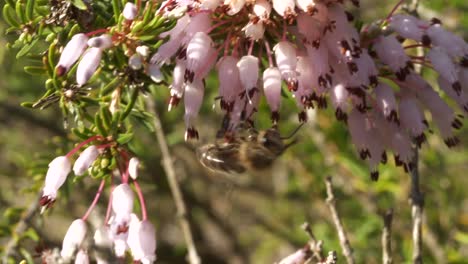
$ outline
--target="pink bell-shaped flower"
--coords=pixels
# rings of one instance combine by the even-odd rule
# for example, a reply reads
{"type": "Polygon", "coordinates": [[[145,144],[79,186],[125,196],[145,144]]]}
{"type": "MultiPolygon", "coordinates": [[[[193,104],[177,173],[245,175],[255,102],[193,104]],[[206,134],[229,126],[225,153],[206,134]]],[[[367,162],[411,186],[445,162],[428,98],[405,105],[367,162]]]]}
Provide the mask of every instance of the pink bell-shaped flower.
{"type": "Polygon", "coordinates": [[[180,101],[183,95],[185,87],[184,79],[184,75],[186,70],[185,63],[185,61],[178,60],[173,70],[172,79],[172,83],[169,87],[171,96],[168,105],[168,111],[171,111],[173,107],[177,106],[180,101]]]}
{"type": "Polygon", "coordinates": [[[286,82],[290,91],[294,91],[297,90],[298,83],[297,82],[297,74],[296,69],[297,59],[296,48],[290,42],[286,41],[281,41],[275,45],[273,49],[274,51],[276,62],[278,68],[281,73],[282,77],[286,82]]]}
{"type": "Polygon", "coordinates": [[[60,57],[57,67],[56,71],[58,76],[61,76],[67,72],[71,67],[79,58],[83,53],[87,47],[88,36],[82,33],[74,35],[64,48],[60,57]]]}
{"type": "Polygon", "coordinates": [[[65,156],[57,157],[49,163],[49,168],[46,175],[44,189],[43,187],[43,192],[42,197],[40,201],[41,206],[45,206],[48,207],[55,201],[58,189],[62,186],[66,179],[71,169],[71,163],[69,159],[65,156]]]}
{"type": "Polygon", "coordinates": [[[128,184],[121,184],[114,188],[112,192],[112,208],[117,218],[120,216],[129,216],[133,211],[133,206],[134,194],[132,190],[128,184]]]}
{"type": "Polygon", "coordinates": [[[92,164],[95,161],[99,154],[99,152],[96,146],[92,145],[91,145],[83,151],[75,162],[73,168],[75,175],[80,176],[85,173],[85,172],[92,164]]]}
{"type": "Polygon", "coordinates": [[[156,260],[156,232],[154,226],[147,220],[140,221],[135,215],[130,222],[129,233],[127,240],[127,243],[131,251],[134,260],[139,261],[143,264],[147,264],[152,263],[156,260]]]}
{"type": "Polygon", "coordinates": [[[64,259],[69,261],[73,256],[76,250],[80,247],[84,240],[86,235],[87,229],[86,223],[81,219],[75,219],[72,223],[68,229],[63,241],[62,245],[61,256],[64,259]]]}
{"type": "Polygon", "coordinates": [[[244,87],[246,94],[250,102],[250,96],[251,98],[256,89],[258,89],[257,86],[259,75],[259,60],[256,56],[249,55],[244,56],[238,61],[237,66],[239,70],[240,79],[243,87],[244,87]]]}
{"type": "Polygon", "coordinates": [[[81,86],[87,83],[88,81],[92,76],[95,72],[99,65],[101,59],[102,53],[102,49],[93,47],[93,48],[88,49],[80,61],[77,69],[76,78],[77,83],[81,86]]]}
{"type": "Polygon", "coordinates": [[[279,119],[279,110],[281,102],[281,74],[278,68],[274,67],[268,67],[263,73],[263,87],[265,96],[268,104],[272,113],[272,119],[275,124],[279,119]]]}
{"type": "Polygon", "coordinates": [[[380,83],[375,87],[376,101],[378,106],[381,111],[386,118],[388,120],[397,123],[395,124],[399,124],[399,120],[397,112],[397,105],[394,92],[392,88],[386,84],[384,83],[380,83]]]}
{"type": "Polygon", "coordinates": [[[427,56],[431,62],[435,70],[445,79],[451,83],[453,88],[457,93],[461,93],[461,85],[458,78],[458,70],[455,65],[452,59],[449,55],[444,52],[442,48],[434,47],[427,53],[427,56]]]}
{"type": "Polygon", "coordinates": [[[185,76],[185,80],[188,82],[193,82],[196,72],[205,64],[213,44],[212,40],[206,33],[202,32],[197,32],[194,36],[190,41],[187,46],[186,54],[187,58],[185,76]]]}
{"type": "Polygon", "coordinates": [[[185,118],[184,116],[186,127],[185,140],[194,138],[198,138],[198,133],[193,124],[193,120],[197,117],[203,101],[204,91],[205,87],[204,86],[204,80],[196,80],[192,83],[186,84],[185,89],[184,101],[185,109],[185,118]]]}
{"type": "Polygon", "coordinates": [[[232,111],[234,103],[236,99],[242,92],[242,86],[241,82],[239,69],[237,66],[239,59],[232,56],[223,56],[218,62],[216,66],[218,74],[219,84],[219,95],[221,98],[221,108],[229,112],[232,111]]]}

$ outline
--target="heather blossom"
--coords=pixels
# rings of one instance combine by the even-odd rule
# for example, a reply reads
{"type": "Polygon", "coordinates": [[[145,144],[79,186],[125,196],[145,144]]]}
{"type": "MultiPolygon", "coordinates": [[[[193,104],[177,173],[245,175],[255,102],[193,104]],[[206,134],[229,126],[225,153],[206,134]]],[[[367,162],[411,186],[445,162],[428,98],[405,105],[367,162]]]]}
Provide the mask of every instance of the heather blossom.
{"type": "MultiPolygon", "coordinates": [[[[326,108],[329,96],[337,118],[347,124],[361,158],[367,159],[374,178],[378,177],[378,164],[387,160],[387,152],[394,152],[396,164],[411,169],[412,145],[421,146],[431,125],[426,121],[424,110],[428,110],[448,146],[455,146],[458,140],[452,131],[461,127],[461,122],[456,114],[430,86],[416,79],[415,64],[428,65],[440,75],[441,90],[453,89],[446,94],[465,110],[467,102],[462,79],[468,59],[466,42],[443,28],[437,19],[426,21],[408,14],[392,13],[379,25],[359,32],[352,23],[353,17],[345,8],[342,1],[262,1],[171,1],[171,9],[183,8],[187,12],[179,17],[176,26],[168,32],[162,33],[160,37],[169,36],[169,40],[153,56],[153,61],[159,65],[176,62],[173,74],[169,109],[174,108],[183,96],[186,107],[186,140],[198,136],[193,121],[201,105],[204,87],[198,79],[203,79],[213,67],[213,61],[217,61],[215,69],[219,82],[219,103],[229,121],[228,130],[235,130],[235,126],[242,120],[252,120],[246,112],[255,113],[256,103],[251,99],[258,93],[265,98],[271,110],[273,123],[279,122],[283,85],[287,86],[299,109],[299,121],[307,121],[306,108],[326,108]],[[424,58],[411,57],[402,39],[408,39],[429,49],[424,58]],[[260,63],[263,58],[267,59],[268,65],[260,63]],[[414,88],[414,82],[425,90],[414,88]],[[452,40],[452,46],[443,38],[452,40]]],[[[359,7],[359,1],[351,1],[355,6],[359,7]]]]}

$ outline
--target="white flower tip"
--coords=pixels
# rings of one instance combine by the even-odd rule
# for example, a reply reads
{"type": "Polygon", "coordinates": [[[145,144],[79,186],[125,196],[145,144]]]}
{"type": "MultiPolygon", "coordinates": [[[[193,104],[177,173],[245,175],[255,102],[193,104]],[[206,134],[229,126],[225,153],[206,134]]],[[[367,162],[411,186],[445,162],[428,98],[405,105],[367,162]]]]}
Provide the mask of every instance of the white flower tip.
{"type": "Polygon", "coordinates": [[[127,2],[125,6],[122,14],[126,20],[130,20],[130,21],[134,20],[137,15],[138,11],[136,5],[130,2],[127,2]]]}

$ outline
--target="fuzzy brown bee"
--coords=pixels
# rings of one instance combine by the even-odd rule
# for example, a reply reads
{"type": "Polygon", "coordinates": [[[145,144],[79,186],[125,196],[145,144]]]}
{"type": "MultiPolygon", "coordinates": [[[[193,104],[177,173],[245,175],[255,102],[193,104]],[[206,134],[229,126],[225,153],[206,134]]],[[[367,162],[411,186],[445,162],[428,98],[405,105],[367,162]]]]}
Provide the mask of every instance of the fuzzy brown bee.
{"type": "Polygon", "coordinates": [[[231,137],[223,137],[213,144],[207,144],[201,147],[197,151],[197,156],[201,164],[212,171],[228,173],[242,173],[248,171],[257,171],[269,168],[273,163],[287,148],[296,143],[295,139],[288,143],[284,142],[293,136],[298,130],[300,126],[295,130],[291,136],[287,137],[282,137],[275,125],[272,128],[261,131],[256,131],[253,127],[241,128],[231,137]]]}

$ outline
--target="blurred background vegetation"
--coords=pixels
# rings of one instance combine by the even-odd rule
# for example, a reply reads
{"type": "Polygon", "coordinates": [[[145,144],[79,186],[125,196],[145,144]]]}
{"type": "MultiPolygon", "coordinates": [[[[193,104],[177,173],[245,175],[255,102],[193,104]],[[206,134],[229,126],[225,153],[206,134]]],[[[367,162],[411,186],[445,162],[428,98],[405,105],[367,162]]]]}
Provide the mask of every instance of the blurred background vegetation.
{"type": "MultiPolygon", "coordinates": [[[[308,239],[300,227],[305,221],[309,222],[316,237],[324,242],[324,250],[338,250],[339,263],[344,263],[337,236],[325,202],[325,176],[333,176],[337,205],[346,229],[358,263],[381,263],[380,239],[383,225],[381,214],[390,208],[394,208],[394,221],[392,237],[394,263],[408,263],[411,259],[411,214],[409,202],[410,177],[391,163],[380,167],[381,174],[379,182],[370,181],[368,168],[357,156],[342,123],[336,121],[331,110],[311,112],[311,119],[298,134],[299,142],[285,153],[268,173],[261,175],[224,175],[208,172],[196,161],[195,150],[198,145],[213,141],[222,115],[211,107],[216,93],[216,81],[210,78],[204,106],[199,119],[200,142],[193,144],[184,143],[183,107],[179,107],[169,113],[165,112],[169,91],[164,87],[153,87],[156,103],[173,156],[178,178],[189,210],[189,218],[199,252],[204,263],[273,263],[304,245],[308,239]]],[[[20,102],[36,100],[44,92],[43,79],[26,74],[23,69],[28,59],[16,60],[14,50],[6,49],[6,43],[17,36],[5,33],[5,22],[0,20],[0,252],[12,237],[20,241],[18,249],[13,255],[16,260],[25,259],[38,262],[34,247],[45,244],[48,248],[59,247],[71,220],[82,216],[97,190],[98,182],[88,179],[75,184],[69,179],[54,208],[43,215],[35,214],[26,232],[19,236],[13,232],[19,220],[29,208],[34,208],[48,163],[53,157],[64,154],[76,140],[62,126],[63,119],[58,108],[52,107],[41,111],[22,108],[20,102]]],[[[459,133],[461,143],[457,148],[449,150],[438,135],[430,135],[420,154],[421,188],[425,195],[423,238],[425,263],[468,263],[468,122],[459,133]]],[[[161,155],[154,135],[135,122],[138,135],[132,142],[132,149],[142,159],[144,166],[140,178],[149,208],[150,219],[157,227],[159,263],[185,263],[186,249],[178,223],[175,207],[161,163],[161,155]]],[[[424,18],[439,17],[447,27],[468,39],[468,2],[464,0],[420,0],[420,13],[424,18]]],[[[384,17],[396,1],[381,1],[361,0],[361,9],[352,11],[366,23],[384,17]]],[[[293,100],[285,100],[282,109],[281,131],[286,134],[297,126],[296,107],[293,100]]],[[[106,192],[90,221],[95,225],[101,224],[108,198],[106,192]]],[[[264,103],[257,117],[257,128],[264,129],[270,126],[268,109],[264,103]]],[[[432,81],[431,71],[425,74],[432,81]]]]}

